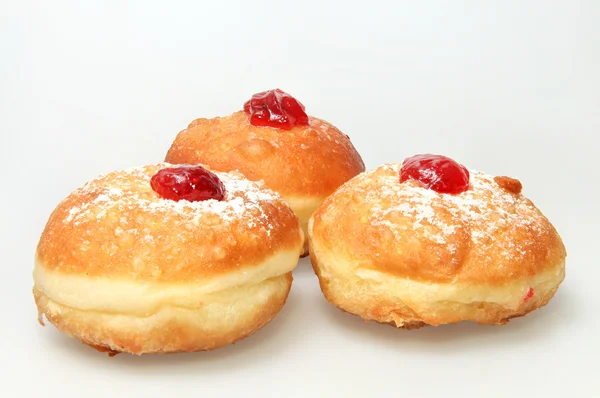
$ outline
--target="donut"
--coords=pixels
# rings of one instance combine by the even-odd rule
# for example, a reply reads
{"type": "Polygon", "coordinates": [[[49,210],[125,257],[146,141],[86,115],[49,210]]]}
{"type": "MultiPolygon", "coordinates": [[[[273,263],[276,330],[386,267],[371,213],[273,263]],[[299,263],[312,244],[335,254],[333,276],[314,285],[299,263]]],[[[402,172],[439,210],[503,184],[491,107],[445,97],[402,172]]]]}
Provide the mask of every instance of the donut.
{"type": "Polygon", "coordinates": [[[111,172],[91,180],[67,196],[51,214],[41,235],[35,254],[33,294],[42,326],[44,317],[59,330],[92,347],[110,354],[123,353],[140,354],[187,352],[217,349],[249,336],[272,320],[284,305],[292,284],[292,272],[303,250],[304,237],[297,217],[281,197],[261,183],[250,181],[237,172],[216,172],[199,165],[173,165],[161,163],[111,172]]]}
{"type": "Polygon", "coordinates": [[[523,195],[521,181],[505,176],[493,176],[469,169],[446,156],[430,154],[414,155],[401,163],[390,163],[361,174],[346,183],[323,203],[310,219],[308,229],[311,261],[326,299],[338,308],[362,318],[407,329],[469,321],[485,325],[500,325],[543,306],[552,298],[565,276],[566,249],[556,229],[532,202],[523,195]]]}
{"type": "Polygon", "coordinates": [[[262,181],[270,188],[281,194],[298,216],[305,234],[309,217],[323,200],[345,182],[365,170],[364,162],[347,135],[328,122],[306,114],[304,105],[285,92],[277,89],[254,94],[244,105],[244,109],[225,117],[196,119],[177,135],[164,160],[169,163],[206,164],[214,170],[225,171],[237,170],[251,180],[262,181]]]}

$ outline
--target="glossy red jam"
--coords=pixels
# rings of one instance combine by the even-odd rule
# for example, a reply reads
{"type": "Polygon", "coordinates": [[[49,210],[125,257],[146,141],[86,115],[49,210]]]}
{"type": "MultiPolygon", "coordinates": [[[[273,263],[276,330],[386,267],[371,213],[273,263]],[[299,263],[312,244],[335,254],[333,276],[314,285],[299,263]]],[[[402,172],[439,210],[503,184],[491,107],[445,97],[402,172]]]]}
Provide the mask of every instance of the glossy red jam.
{"type": "Polygon", "coordinates": [[[453,160],[445,156],[428,154],[423,154],[407,158],[403,163],[400,173],[400,182],[404,182],[410,179],[418,181],[426,188],[431,189],[439,193],[452,194],[458,194],[465,191],[469,188],[469,173],[466,168],[453,160]]]}
{"type": "Polygon", "coordinates": [[[177,167],[160,169],[151,179],[151,186],[155,192],[164,198],[176,201],[182,200],[193,201],[202,201],[211,199],[222,200],[225,195],[225,188],[223,184],[215,174],[200,166],[179,166],[177,167]]]}
{"type": "Polygon", "coordinates": [[[524,298],[523,301],[523,303],[525,303],[531,299],[534,295],[534,290],[533,288],[529,288],[528,292],[524,298]]]}
{"type": "Polygon", "coordinates": [[[279,89],[276,89],[255,94],[244,105],[244,111],[250,115],[250,123],[255,126],[265,126],[278,128],[288,130],[296,126],[306,126],[309,122],[308,116],[305,112],[305,107],[298,101],[290,95],[279,89]]]}

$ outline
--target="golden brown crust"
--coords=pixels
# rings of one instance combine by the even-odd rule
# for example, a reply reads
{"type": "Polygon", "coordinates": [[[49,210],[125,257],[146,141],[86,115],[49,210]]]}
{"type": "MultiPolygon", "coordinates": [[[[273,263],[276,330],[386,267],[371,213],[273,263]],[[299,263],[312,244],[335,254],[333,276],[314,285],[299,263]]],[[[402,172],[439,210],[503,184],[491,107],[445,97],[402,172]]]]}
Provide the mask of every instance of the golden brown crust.
{"type": "Polygon", "coordinates": [[[107,352],[111,356],[121,352],[136,354],[187,352],[211,350],[233,343],[252,334],[270,322],[283,306],[288,296],[292,282],[292,274],[290,273],[262,282],[265,287],[265,294],[254,296],[256,303],[248,307],[232,305],[226,308],[230,321],[222,322],[204,314],[201,307],[197,310],[181,308],[165,308],[162,312],[143,318],[125,315],[83,310],[67,307],[52,301],[34,287],[33,292],[40,316],[44,315],[50,322],[63,332],[102,352],[107,352]]]}
{"type": "Polygon", "coordinates": [[[224,201],[178,202],[160,198],[150,187],[150,178],[160,169],[171,165],[161,164],[109,173],[86,184],[63,200],[53,212],[42,234],[36,253],[40,264],[47,268],[63,272],[91,276],[106,276],[144,281],[192,281],[256,266],[275,253],[296,248],[301,251],[303,238],[297,217],[279,195],[258,183],[249,181],[238,173],[216,173],[225,184],[226,196],[224,201]]]}
{"type": "Polygon", "coordinates": [[[286,196],[323,198],[330,194],[342,184],[365,169],[364,163],[348,137],[331,124],[310,116],[309,126],[297,126],[288,131],[269,127],[257,127],[250,124],[248,116],[244,111],[238,111],[229,116],[210,119],[196,119],[186,129],[179,133],[168,152],[165,160],[171,163],[206,164],[215,170],[224,171],[238,170],[248,178],[257,181],[262,180],[270,188],[286,196]]]}
{"type": "Polygon", "coordinates": [[[556,230],[531,201],[519,194],[512,193],[499,186],[491,176],[471,171],[471,189],[459,195],[445,195],[423,188],[413,181],[399,182],[400,164],[390,164],[357,176],[331,195],[313,215],[312,241],[319,241],[321,246],[366,268],[417,281],[442,283],[449,282],[497,285],[559,267],[566,257],[566,250],[556,230]]]}

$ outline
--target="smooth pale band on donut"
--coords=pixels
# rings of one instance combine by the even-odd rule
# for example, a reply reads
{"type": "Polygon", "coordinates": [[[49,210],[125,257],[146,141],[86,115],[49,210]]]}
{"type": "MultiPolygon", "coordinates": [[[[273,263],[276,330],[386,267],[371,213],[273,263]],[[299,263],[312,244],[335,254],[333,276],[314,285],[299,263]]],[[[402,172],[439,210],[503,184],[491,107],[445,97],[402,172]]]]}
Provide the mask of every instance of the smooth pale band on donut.
{"type": "Polygon", "coordinates": [[[47,269],[40,261],[36,261],[34,269],[34,278],[37,290],[54,302],[73,308],[85,310],[125,314],[141,317],[150,316],[164,306],[170,306],[191,309],[203,307],[203,302],[220,303],[224,305],[233,304],[251,297],[250,290],[254,289],[264,281],[279,277],[292,271],[297,264],[298,256],[297,250],[280,251],[259,264],[240,268],[244,270],[187,282],[149,282],[103,277],[87,277],[83,275],[69,274],[47,269]]]}
{"type": "Polygon", "coordinates": [[[283,198],[298,217],[300,224],[302,230],[305,238],[305,247],[308,243],[308,223],[310,218],[313,213],[321,204],[325,198],[323,197],[298,197],[288,196],[282,195],[283,198]]]}
{"type": "Polygon", "coordinates": [[[101,351],[108,351],[113,353],[128,352],[133,354],[183,352],[214,349],[234,342],[250,335],[265,325],[279,312],[285,301],[289,292],[292,280],[291,272],[251,285],[241,286],[211,294],[209,303],[193,309],[164,305],[151,315],[144,317],[126,314],[84,310],[68,307],[50,299],[33,288],[42,325],[42,313],[60,330],[101,351]]]}
{"type": "Polygon", "coordinates": [[[287,298],[292,282],[291,271],[297,263],[298,249],[282,251],[250,268],[188,282],[149,282],[129,280],[123,278],[89,277],[47,269],[41,262],[37,261],[34,270],[35,285],[33,291],[38,308],[40,323],[43,315],[60,330],[102,351],[117,352],[128,352],[134,354],[211,350],[234,342],[250,335],[268,323],[280,310],[287,298]]]}
{"type": "Polygon", "coordinates": [[[365,268],[347,259],[320,248],[318,242],[312,241],[312,249],[318,259],[321,276],[330,281],[330,293],[334,294],[346,291],[356,300],[356,291],[361,284],[368,283],[369,287],[368,295],[375,295],[380,294],[390,296],[400,300],[417,312],[419,308],[427,308],[434,311],[437,305],[444,305],[448,302],[467,305],[477,303],[490,303],[499,305],[507,309],[516,310],[520,307],[530,288],[534,288],[534,296],[532,300],[554,290],[559,282],[564,279],[565,275],[564,261],[554,267],[532,276],[500,284],[472,284],[456,282],[442,283],[427,283],[400,277],[375,270],[365,268]]]}

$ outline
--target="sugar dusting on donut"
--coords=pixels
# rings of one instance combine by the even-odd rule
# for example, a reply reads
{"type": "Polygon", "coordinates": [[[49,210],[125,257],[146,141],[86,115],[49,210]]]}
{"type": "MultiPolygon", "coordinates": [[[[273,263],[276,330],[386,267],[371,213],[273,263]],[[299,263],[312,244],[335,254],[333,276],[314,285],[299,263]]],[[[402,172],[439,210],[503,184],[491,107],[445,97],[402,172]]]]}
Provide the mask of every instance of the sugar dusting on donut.
{"type": "MultiPolygon", "coordinates": [[[[540,221],[540,217],[532,203],[521,195],[508,192],[497,184],[492,176],[480,172],[469,170],[471,175],[469,190],[456,195],[443,194],[421,187],[415,182],[400,183],[397,177],[402,164],[389,164],[359,176],[367,184],[373,186],[372,178],[376,179],[377,190],[366,191],[366,201],[372,204],[369,224],[387,227],[397,238],[404,236],[399,229],[406,227],[390,221],[394,214],[409,218],[415,231],[420,231],[424,237],[438,244],[448,244],[448,249],[451,253],[457,251],[456,247],[448,242],[457,240],[448,238],[457,233],[459,224],[469,229],[472,244],[490,244],[496,240],[495,235],[499,230],[513,229],[519,227],[531,230],[538,234],[542,234],[544,226],[540,221]],[[382,207],[381,203],[391,203],[392,207],[382,207]],[[443,209],[446,214],[440,215],[436,209],[443,209]]],[[[527,245],[516,246],[513,240],[504,239],[501,244],[505,246],[504,256],[513,256],[517,253],[525,257],[527,245]]]]}
{"type": "MultiPolygon", "coordinates": [[[[226,195],[223,201],[211,200],[190,202],[185,200],[175,201],[160,197],[151,189],[150,180],[153,174],[161,168],[173,166],[167,163],[151,166],[136,167],[99,176],[93,180],[88,182],[76,191],[80,195],[89,195],[94,198],[70,209],[64,222],[78,225],[82,220],[92,218],[102,219],[113,209],[118,209],[122,213],[143,209],[146,213],[158,214],[162,217],[176,217],[187,223],[196,224],[200,222],[217,222],[222,223],[243,222],[250,228],[256,227],[259,222],[269,235],[274,226],[267,220],[263,208],[264,204],[281,199],[277,194],[265,188],[259,183],[249,181],[239,174],[215,172],[225,186],[226,195]]],[[[123,227],[116,230],[116,235],[123,231],[123,227]]],[[[141,231],[128,231],[137,234],[141,231]]],[[[126,223],[125,216],[121,220],[126,223]]]]}

